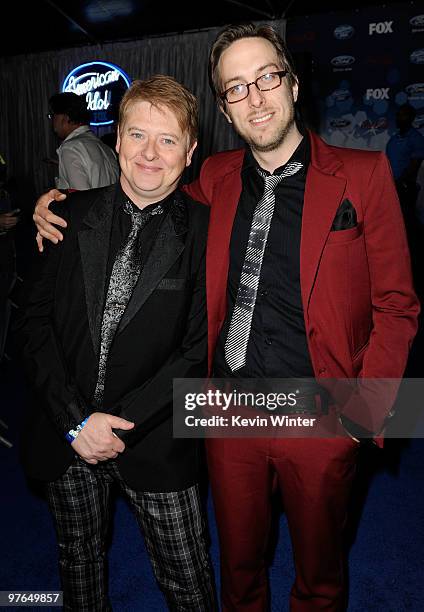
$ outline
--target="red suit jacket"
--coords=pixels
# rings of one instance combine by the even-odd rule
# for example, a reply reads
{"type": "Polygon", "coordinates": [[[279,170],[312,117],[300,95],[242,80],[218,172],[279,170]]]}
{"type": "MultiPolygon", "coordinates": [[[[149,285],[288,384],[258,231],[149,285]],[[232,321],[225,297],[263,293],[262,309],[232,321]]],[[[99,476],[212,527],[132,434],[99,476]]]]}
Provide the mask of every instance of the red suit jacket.
{"type": "MultiPolygon", "coordinates": [[[[413,289],[409,253],[403,220],[389,164],[384,154],[329,146],[315,134],[309,133],[311,144],[311,161],[307,174],[302,222],[300,256],[300,282],[307,340],[316,378],[335,378],[398,379],[402,377],[412,341],[416,332],[419,304],[413,289]],[[346,230],[330,231],[340,203],[347,198],[353,204],[357,215],[357,226],[346,230]]],[[[211,206],[207,253],[207,284],[209,363],[211,365],[218,335],[226,315],[226,297],[230,239],[235,215],[242,187],[241,174],[244,150],[234,150],[213,155],[204,162],[198,180],[184,188],[193,198],[211,206]]],[[[358,413],[358,402],[347,402],[342,413],[374,432],[382,425],[394,399],[393,394],[371,419],[358,413]]]]}

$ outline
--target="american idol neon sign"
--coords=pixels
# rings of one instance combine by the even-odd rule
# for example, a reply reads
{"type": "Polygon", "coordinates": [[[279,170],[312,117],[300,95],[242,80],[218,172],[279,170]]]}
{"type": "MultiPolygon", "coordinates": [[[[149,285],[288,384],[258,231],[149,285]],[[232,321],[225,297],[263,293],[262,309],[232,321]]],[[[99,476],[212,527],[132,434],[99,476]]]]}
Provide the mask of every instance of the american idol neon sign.
{"type": "Polygon", "coordinates": [[[130,80],[127,74],[120,68],[112,63],[100,61],[95,61],[79,65],[73,69],[66,77],[62,85],[62,92],[72,92],[85,97],[87,108],[91,112],[92,120],[90,124],[94,126],[110,125],[114,122],[113,113],[116,117],[116,110],[123,94],[130,85],[130,80]]]}

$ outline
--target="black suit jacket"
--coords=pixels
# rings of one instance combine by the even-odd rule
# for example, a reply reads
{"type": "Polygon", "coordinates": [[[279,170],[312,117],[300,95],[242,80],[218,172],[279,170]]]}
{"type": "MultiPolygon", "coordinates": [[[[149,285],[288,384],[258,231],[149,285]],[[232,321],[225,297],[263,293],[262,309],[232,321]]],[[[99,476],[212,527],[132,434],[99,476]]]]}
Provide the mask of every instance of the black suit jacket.
{"type": "MultiPolygon", "coordinates": [[[[192,485],[198,477],[199,447],[196,441],[172,438],[172,379],[178,377],[200,377],[206,374],[206,355],[205,252],[209,209],[176,190],[168,213],[164,219],[122,319],[110,350],[106,375],[103,410],[134,421],[137,427],[125,439],[128,448],[117,460],[122,476],[132,488],[154,491],[178,490],[192,485]]],[[[25,283],[24,300],[16,326],[17,339],[36,398],[27,423],[23,447],[24,464],[29,475],[47,481],[57,479],[67,468],[75,455],[63,435],[95,409],[89,404],[96,385],[101,326],[106,291],[108,256],[116,186],[71,194],[65,203],[57,203],[54,210],[69,222],[63,242],[57,246],[47,244],[45,253],[39,255],[32,278],[25,283]]]]}

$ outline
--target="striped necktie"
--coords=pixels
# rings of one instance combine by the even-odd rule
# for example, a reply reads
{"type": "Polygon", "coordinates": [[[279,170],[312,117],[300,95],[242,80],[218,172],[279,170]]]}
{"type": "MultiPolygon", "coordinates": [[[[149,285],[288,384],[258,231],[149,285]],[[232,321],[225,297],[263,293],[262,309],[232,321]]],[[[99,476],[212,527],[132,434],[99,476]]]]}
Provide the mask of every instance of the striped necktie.
{"type": "Polygon", "coordinates": [[[275,189],[282,180],[297,173],[304,166],[299,162],[292,162],[287,164],[280,175],[269,175],[258,168],[258,172],[263,178],[265,183],[263,196],[256,206],[253,216],[244,262],[240,278],[236,300],[225,345],[225,355],[226,361],[232,372],[242,368],[246,363],[247,349],[263,259],[275,205],[275,189]]]}

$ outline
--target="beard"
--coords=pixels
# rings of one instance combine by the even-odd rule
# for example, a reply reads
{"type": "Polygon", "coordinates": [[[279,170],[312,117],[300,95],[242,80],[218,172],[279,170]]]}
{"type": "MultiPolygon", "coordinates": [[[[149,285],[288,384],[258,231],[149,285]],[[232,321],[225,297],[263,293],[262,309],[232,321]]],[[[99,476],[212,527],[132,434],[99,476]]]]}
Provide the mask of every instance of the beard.
{"type": "Polygon", "coordinates": [[[265,153],[273,151],[279,148],[284,142],[287,136],[294,127],[295,123],[294,109],[290,112],[290,116],[285,124],[279,127],[279,129],[266,141],[259,142],[254,138],[247,136],[244,138],[246,143],[251,147],[251,149],[260,153],[265,153]]]}
{"type": "MultiPolygon", "coordinates": [[[[277,127],[277,128],[273,133],[269,135],[267,140],[261,140],[253,135],[249,134],[243,129],[239,129],[237,125],[233,121],[233,126],[239,135],[253,151],[260,153],[265,153],[273,151],[279,148],[284,142],[289,134],[295,126],[295,115],[294,98],[292,92],[290,91],[291,102],[288,106],[288,116],[285,117],[285,121],[277,127]]],[[[263,109],[264,112],[267,109],[263,109]]]]}

